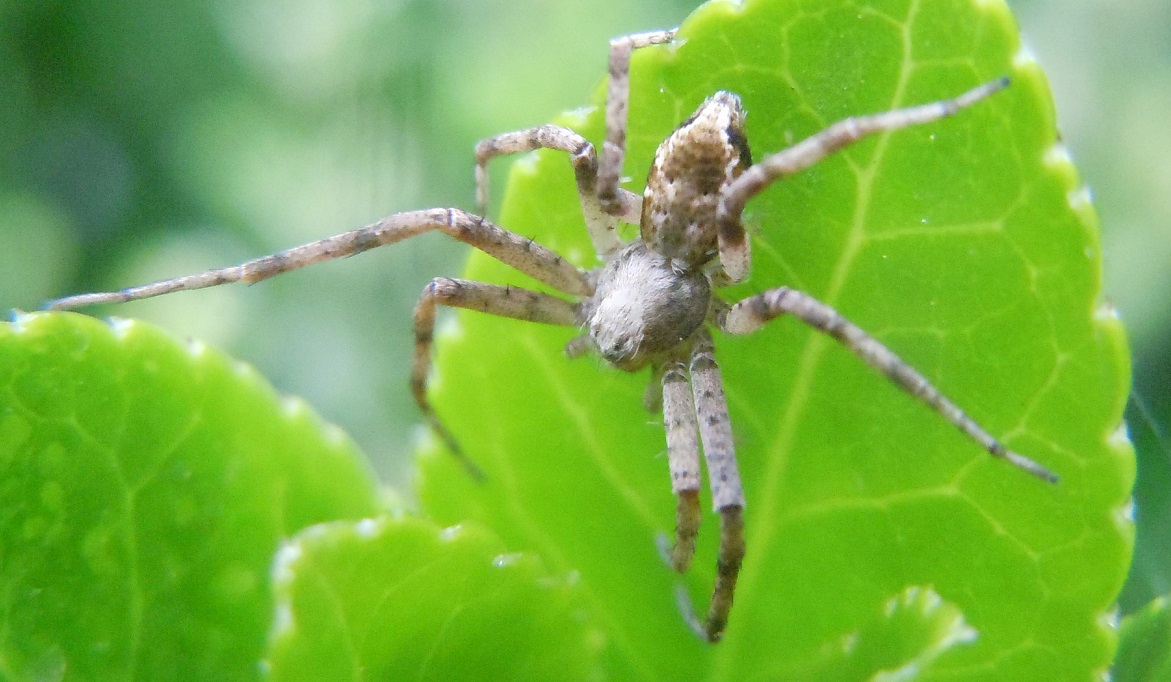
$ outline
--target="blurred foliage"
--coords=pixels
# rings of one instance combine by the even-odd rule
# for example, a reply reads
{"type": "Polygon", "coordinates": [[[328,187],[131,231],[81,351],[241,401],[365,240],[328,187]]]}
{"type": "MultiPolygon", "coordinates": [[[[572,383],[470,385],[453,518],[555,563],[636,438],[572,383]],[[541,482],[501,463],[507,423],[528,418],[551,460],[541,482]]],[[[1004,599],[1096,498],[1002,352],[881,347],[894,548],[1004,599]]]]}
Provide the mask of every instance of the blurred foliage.
{"type": "MultiPolygon", "coordinates": [[[[548,121],[560,110],[579,106],[604,72],[606,40],[613,35],[676,24],[695,1],[552,3],[539,0],[357,0],[209,1],[81,0],[39,2],[12,0],[0,5],[0,307],[36,308],[49,296],[120,286],[237,261],[359,225],[396,210],[439,205],[471,206],[471,146],[482,136],[548,121]]],[[[1161,0],[1133,0],[1123,5],[1085,0],[1020,0],[1013,5],[1054,86],[1062,127],[1103,220],[1108,295],[1119,306],[1135,345],[1136,386],[1166,434],[1171,373],[1171,267],[1171,128],[1171,51],[1165,38],[1171,6],[1161,0]]],[[[409,308],[430,276],[457,272],[463,251],[439,238],[425,238],[387,251],[298,273],[258,287],[214,290],[96,312],[155,320],[178,333],[199,337],[253,363],[283,391],[304,396],[363,444],[390,483],[403,482],[415,414],[405,387],[410,343],[409,308]]],[[[1140,489],[1170,489],[1166,451],[1155,448],[1150,458],[1140,457],[1140,489]]],[[[1143,545],[1154,535],[1139,525],[1139,552],[1171,557],[1171,545],[1143,545]]]]}
{"type": "Polygon", "coordinates": [[[1137,528],[1135,552],[1129,578],[1119,599],[1125,612],[1130,613],[1155,599],[1171,593],[1171,563],[1168,551],[1171,546],[1171,472],[1171,439],[1165,425],[1171,422],[1171,415],[1166,412],[1159,414],[1154,411],[1157,407],[1150,404],[1139,395],[1133,395],[1127,409],[1126,418],[1139,462],[1134,494],[1136,501],[1135,517],[1137,528]]]}
{"type": "Polygon", "coordinates": [[[1120,640],[1113,670],[1113,681],[1118,682],[1168,682],[1171,678],[1171,614],[1166,596],[1153,601],[1146,606],[1127,617],[1120,623],[1120,640]]]}

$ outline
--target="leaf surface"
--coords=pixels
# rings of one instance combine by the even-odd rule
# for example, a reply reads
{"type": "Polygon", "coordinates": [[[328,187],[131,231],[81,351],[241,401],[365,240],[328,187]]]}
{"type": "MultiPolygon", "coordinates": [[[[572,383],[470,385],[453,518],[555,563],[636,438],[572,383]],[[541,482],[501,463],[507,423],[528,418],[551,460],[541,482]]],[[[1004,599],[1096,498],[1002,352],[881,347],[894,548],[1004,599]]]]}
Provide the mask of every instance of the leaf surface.
{"type": "MultiPolygon", "coordinates": [[[[748,338],[716,338],[747,494],[747,554],[727,635],[718,647],[701,643],[684,626],[672,598],[675,578],[660,562],[652,538],[674,526],[661,417],[641,408],[646,376],[622,374],[595,360],[568,361],[560,351],[575,332],[462,313],[441,340],[432,395],[438,410],[489,476],[482,486],[469,481],[437,447],[424,460],[419,492],[425,509],[444,524],[471,518],[492,528],[515,551],[536,551],[555,572],[579,571],[585,602],[606,637],[606,663],[612,676],[625,679],[752,679],[803,668],[840,637],[864,626],[888,599],[911,586],[930,586],[980,636],[941,653],[924,677],[1093,680],[1110,662],[1114,636],[1103,620],[1124,578],[1134,532],[1124,510],[1133,478],[1133,454],[1118,428],[1128,385],[1128,361],[1121,325],[1102,307],[1097,219],[1055,134],[1051,99],[1041,70],[1021,53],[1013,19],[1002,2],[756,0],[708,3],[686,20],[676,45],[642,50],[634,58],[627,172],[638,191],[656,145],[717,88],[740,93],[749,112],[748,136],[757,160],[845,117],[945,98],[1007,73],[1013,87],[950,119],[868,140],[765,192],[747,206],[755,263],[750,281],[720,294],[730,302],[781,284],[800,288],[837,308],[920,370],[995,435],[1063,476],[1059,486],[1047,486],[993,459],[829,339],[784,318],[748,338]]],[[[565,154],[540,152],[514,163],[498,221],[586,266],[594,266],[565,154]]],[[[702,609],[713,582],[716,524],[709,516],[687,584],[702,609]]],[[[478,253],[465,272],[473,279],[535,285],[478,253]]],[[[604,130],[600,108],[562,118],[599,145],[604,130]]]]}
{"type": "Polygon", "coordinates": [[[269,567],[278,542],[311,523],[373,514],[381,507],[369,469],[351,442],[336,429],[321,422],[302,402],[281,398],[250,369],[198,344],[181,344],[148,325],[121,320],[108,324],[78,314],[24,314],[0,326],[0,673],[3,679],[146,680],[256,679],[272,612],[269,567]]]}
{"type": "Polygon", "coordinates": [[[873,680],[877,682],[892,682],[920,677],[944,653],[955,647],[967,645],[980,635],[968,625],[957,607],[943,600],[930,588],[911,586],[888,599],[877,613],[859,628],[824,646],[812,663],[798,670],[784,669],[769,671],[773,678],[829,682],[835,680],[873,680]]]}
{"type": "Polygon", "coordinates": [[[302,532],[282,548],[276,567],[277,616],[268,662],[272,681],[358,679],[471,680],[483,679],[522,680],[584,679],[594,664],[585,626],[577,614],[570,582],[549,578],[533,555],[506,554],[502,543],[482,528],[460,527],[443,528],[410,517],[324,524],[302,532]]]}

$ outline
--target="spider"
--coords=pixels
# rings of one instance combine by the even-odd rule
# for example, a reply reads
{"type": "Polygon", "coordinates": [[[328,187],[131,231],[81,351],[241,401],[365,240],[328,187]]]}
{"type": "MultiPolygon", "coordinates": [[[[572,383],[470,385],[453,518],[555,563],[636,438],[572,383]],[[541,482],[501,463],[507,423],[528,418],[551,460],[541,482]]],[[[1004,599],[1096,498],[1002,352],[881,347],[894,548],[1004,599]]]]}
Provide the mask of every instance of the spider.
{"type": "Polygon", "coordinates": [[[414,310],[415,344],[410,386],[423,417],[473,475],[483,476],[433,410],[426,392],[437,305],[456,307],[527,321],[578,328],[585,332],[565,347],[570,358],[593,352],[624,372],[651,371],[650,407],[662,408],[672,489],[677,499],[674,541],[659,542],[665,560],[677,573],[687,571],[695,551],[700,521],[700,452],[705,457],[713,505],[720,522],[716,578],[706,617],[700,620],[684,596],[679,599],[684,618],[699,636],[714,643],[722,637],[731,609],[737,577],[745,551],[743,513],[745,506],[721,375],[714,354],[711,327],[729,334],[749,334],[778,316],[791,316],[842,343],[847,350],[921,401],[995,457],[1000,458],[1047,482],[1057,482],[1057,476],[1033,460],[1008,450],[907,363],[832,308],[801,291],[783,286],[728,304],[714,290],[744,280],[750,269],[749,243],[740,217],[746,202],[779,179],[790,176],[868,135],[931,122],[954,114],[1008,86],[1006,77],[986,83],[953,98],[841,121],[753,165],[745,131],[745,111],[738,96],[722,90],[712,95],[658,147],[642,197],[619,186],[625,148],[630,56],[635,49],[671,42],[675,29],[621,36],[610,42],[605,141],[600,161],[593,145],[573,130],[550,124],[485,139],[476,146],[477,216],[456,208],[401,212],[365,227],[233,266],[112,292],[77,295],[48,302],[47,309],[66,309],[92,304],[127,301],[241,281],[254,282],[318,262],[354,254],[436,230],[472,246],[571,298],[512,287],[438,276],[425,287],[414,310]],[[542,148],[567,152],[575,174],[585,225],[602,266],[590,270],[576,268],[550,249],[487,221],[488,161],[498,156],[542,148]],[[639,236],[623,242],[616,229],[619,221],[639,226],[639,236]]]}

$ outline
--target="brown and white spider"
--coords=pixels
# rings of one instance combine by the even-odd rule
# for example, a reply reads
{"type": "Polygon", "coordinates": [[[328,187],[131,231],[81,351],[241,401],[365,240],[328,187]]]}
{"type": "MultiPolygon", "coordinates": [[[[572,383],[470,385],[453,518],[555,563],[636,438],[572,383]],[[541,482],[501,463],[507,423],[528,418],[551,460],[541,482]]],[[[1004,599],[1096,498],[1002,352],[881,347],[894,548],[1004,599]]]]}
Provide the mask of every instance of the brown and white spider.
{"type": "Polygon", "coordinates": [[[659,146],[642,197],[618,186],[625,150],[630,54],[640,47],[670,42],[674,30],[622,36],[611,42],[604,146],[600,162],[591,143],[569,128],[551,125],[495,136],[476,145],[479,216],[457,209],[434,209],[394,214],[369,226],[238,265],[112,292],[79,295],[51,301],[46,307],[57,309],[133,300],[239,281],[254,282],[310,264],[357,253],[436,230],[463,241],[572,298],[460,279],[436,278],[424,289],[415,310],[415,348],[410,387],[424,417],[471,472],[480,475],[428,403],[426,388],[437,305],[459,307],[522,320],[580,328],[587,332],[566,347],[570,357],[593,351],[624,372],[650,368],[653,386],[660,387],[672,488],[677,498],[675,543],[664,547],[665,559],[675,571],[686,572],[694,553],[700,518],[700,450],[704,453],[715,511],[720,518],[717,576],[707,615],[702,621],[681,601],[686,618],[700,637],[719,641],[726,624],[745,547],[743,529],[744,500],[720,372],[713,353],[711,327],[730,334],[749,334],[777,316],[790,315],[839,341],[854,354],[934,410],[991,454],[1051,483],[1058,478],[1043,466],[1008,450],[908,364],[828,306],[800,291],[781,286],[730,305],[713,293],[716,288],[744,280],[750,268],[749,245],[740,217],[746,202],[776,180],[793,174],[867,135],[925,123],[949,116],[1006,87],[1006,78],[983,84],[952,99],[844,120],[753,165],[744,129],[745,112],[737,95],[721,90],[710,97],[659,146]],[[589,234],[603,267],[581,270],[546,248],[484,219],[488,191],[487,164],[493,157],[541,148],[569,153],[589,234]],[[618,237],[618,221],[639,225],[641,235],[626,243],[618,237]]]}

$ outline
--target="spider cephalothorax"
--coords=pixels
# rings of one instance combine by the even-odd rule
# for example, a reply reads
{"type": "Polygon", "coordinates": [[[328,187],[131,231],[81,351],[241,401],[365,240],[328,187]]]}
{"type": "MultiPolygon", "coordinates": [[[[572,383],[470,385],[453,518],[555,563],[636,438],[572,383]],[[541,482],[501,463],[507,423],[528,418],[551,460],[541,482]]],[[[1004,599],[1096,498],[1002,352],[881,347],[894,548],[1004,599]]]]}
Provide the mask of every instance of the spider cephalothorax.
{"type": "Polygon", "coordinates": [[[675,542],[663,544],[664,558],[675,571],[687,571],[694,553],[701,515],[699,500],[701,451],[706,464],[713,506],[720,519],[717,576],[706,618],[697,618],[686,599],[680,602],[691,628],[709,641],[718,641],[725,629],[745,548],[743,534],[745,500],[737,466],[727,406],[710,330],[743,335],[782,315],[790,315],[841,342],[852,353],[931,408],[991,454],[1049,482],[1057,476],[1030,459],[1010,451],[895,354],[829,306],[804,293],[782,285],[730,305],[717,297],[714,290],[749,275],[749,244],[739,217],[747,201],[778,179],[796,173],[866,135],[933,121],[953,114],[1007,86],[1007,79],[992,81],[947,100],[844,120],[753,166],[744,129],[744,111],[737,96],[721,91],[711,96],[659,146],[642,198],[618,186],[625,151],[629,58],[633,49],[671,41],[674,30],[621,37],[612,41],[604,152],[600,162],[591,143],[571,129],[549,125],[484,139],[476,148],[480,217],[458,209],[431,209],[395,214],[369,226],[238,265],[109,293],[85,294],[51,301],[48,307],[60,309],[96,303],[125,301],[238,281],[254,282],[312,263],[353,254],[436,230],[469,244],[570,297],[563,298],[521,288],[439,277],[424,289],[414,313],[416,343],[410,386],[424,416],[471,472],[480,474],[433,411],[425,393],[437,305],[446,305],[534,322],[586,329],[586,335],[570,343],[571,356],[592,349],[621,370],[649,369],[663,409],[671,483],[677,498],[675,542]],[[585,224],[603,267],[581,271],[547,248],[486,221],[487,163],[495,156],[542,148],[566,151],[574,168],[585,224]],[[618,221],[640,225],[640,238],[624,243],[617,235],[618,221]]]}

